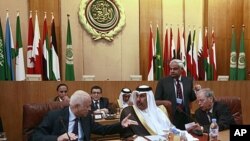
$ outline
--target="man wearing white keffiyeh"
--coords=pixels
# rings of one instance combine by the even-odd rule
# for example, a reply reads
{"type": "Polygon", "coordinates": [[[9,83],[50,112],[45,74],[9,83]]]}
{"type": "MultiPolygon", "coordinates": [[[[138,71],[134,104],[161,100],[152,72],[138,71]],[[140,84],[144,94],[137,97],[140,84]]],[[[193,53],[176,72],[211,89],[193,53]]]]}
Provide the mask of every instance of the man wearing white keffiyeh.
{"type": "Polygon", "coordinates": [[[132,96],[131,98],[131,90],[128,88],[122,88],[119,96],[119,100],[118,98],[117,100],[119,108],[121,108],[121,109],[133,104],[131,100],[132,96]]]}
{"type": "Polygon", "coordinates": [[[193,137],[185,131],[181,131],[181,130],[175,128],[175,127],[171,122],[166,114],[156,105],[153,92],[152,93],[152,88],[146,85],[142,85],[138,87],[137,86],[136,91],[133,91],[131,97],[132,95],[133,106],[129,106],[123,109],[121,115],[121,120],[124,118],[129,114],[131,114],[130,119],[138,122],[138,125],[132,125],[126,128],[125,127],[123,132],[121,132],[121,137],[125,138],[134,136],[135,135],[141,136],[154,135],[165,135],[166,131],[170,131],[174,129],[174,130],[178,132],[182,132],[188,136],[189,136],[193,137]]]}
{"type": "Polygon", "coordinates": [[[131,115],[130,119],[137,121],[140,124],[137,126],[131,126],[128,128],[124,130],[127,130],[120,135],[123,137],[127,137],[135,135],[145,136],[146,135],[162,135],[166,134],[164,130],[168,130],[173,126],[166,114],[159,108],[157,106],[155,102],[153,93],[151,87],[144,85],[139,86],[135,89],[137,90],[132,92],[132,96],[133,106],[130,106],[124,109],[123,110],[121,114],[121,120],[125,117],[130,113],[131,113],[131,115]]]}

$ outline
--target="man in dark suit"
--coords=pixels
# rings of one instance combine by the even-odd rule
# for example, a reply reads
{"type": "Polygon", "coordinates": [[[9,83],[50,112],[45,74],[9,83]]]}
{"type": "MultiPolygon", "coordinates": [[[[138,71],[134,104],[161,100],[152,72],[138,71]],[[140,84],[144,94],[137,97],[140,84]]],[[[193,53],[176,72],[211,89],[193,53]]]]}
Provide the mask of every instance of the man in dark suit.
{"type": "Polygon", "coordinates": [[[193,119],[190,119],[190,103],[197,99],[196,98],[195,93],[193,89],[193,80],[187,77],[183,76],[182,77],[183,67],[183,63],[181,60],[177,59],[173,59],[170,63],[170,76],[160,79],[157,85],[156,90],[155,99],[158,100],[170,100],[172,103],[172,109],[173,115],[172,120],[173,118],[173,123],[177,128],[181,129],[185,129],[185,124],[190,122],[193,119]]]}
{"type": "Polygon", "coordinates": [[[219,130],[221,131],[227,129],[229,129],[230,125],[231,124],[235,124],[234,118],[233,117],[228,108],[225,104],[215,101],[214,98],[213,91],[212,91],[208,88],[204,88],[200,90],[199,90],[196,95],[197,96],[197,100],[199,107],[195,112],[195,118],[199,125],[203,127],[203,132],[208,132],[211,122],[212,117],[217,119],[217,123],[219,126],[219,130]]]}
{"type": "Polygon", "coordinates": [[[34,129],[31,139],[31,141],[67,141],[65,140],[90,141],[90,134],[93,133],[102,135],[109,134],[119,133],[122,127],[127,127],[130,125],[138,124],[136,122],[128,119],[130,115],[127,116],[121,123],[117,123],[112,125],[101,125],[94,122],[92,117],[89,111],[91,110],[91,98],[88,93],[81,90],[77,90],[70,98],[70,106],[62,109],[51,111],[47,114],[37,128],[34,129]]]}
{"type": "Polygon", "coordinates": [[[110,110],[109,104],[109,100],[107,98],[103,97],[102,96],[102,88],[99,86],[93,86],[91,89],[91,97],[92,99],[91,108],[94,113],[101,113],[99,112],[109,113],[111,109],[110,110]]]}

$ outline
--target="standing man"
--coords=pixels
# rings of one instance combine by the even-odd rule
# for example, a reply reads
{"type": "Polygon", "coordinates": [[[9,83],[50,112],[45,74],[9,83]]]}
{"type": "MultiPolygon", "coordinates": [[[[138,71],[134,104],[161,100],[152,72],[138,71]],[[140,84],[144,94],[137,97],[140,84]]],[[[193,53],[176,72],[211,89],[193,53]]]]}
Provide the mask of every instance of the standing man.
{"type": "Polygon", "coordinates": [[[93,86],[91,89],[91,99],[92,97],[91,110],[95,113],[99,113],[104,112],[105,114],[109,113],[110,108],[109,107],[109,100],[107,98],[103,97],[102,96],[102,88],[99,86],[93,86]]]}
{"type": "Polygon", "coordinates": [[[168,100],[172,102],[172,109],[173,115],[172,120],[173,118],[173,123],[177,128],[181,129],[185,129],[185,124],[190,122],[192,121],[190,111],[190,103],[197,99],[194,91],[193,88],[193,80],[187,77],[181,75],[183,71],[183,63],[181,60],[177,59],[173,59],[170,63],[170,76],[161,79],[158,83],[156,89],[155,99],[158,100],[168,100]]]}

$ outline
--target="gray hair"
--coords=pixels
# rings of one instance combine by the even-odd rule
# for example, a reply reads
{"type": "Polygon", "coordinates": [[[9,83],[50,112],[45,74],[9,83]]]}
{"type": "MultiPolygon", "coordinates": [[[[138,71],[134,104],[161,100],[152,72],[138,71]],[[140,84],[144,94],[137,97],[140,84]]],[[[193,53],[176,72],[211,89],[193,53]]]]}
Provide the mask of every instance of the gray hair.
{"type": "Polygon", "coordinates": [[[201,94],[201,93],[205,95],[205,97],[210,98],[208,97],[212,97],[214,101],[214,92],[209,88],[204,88],[200,89],[198,92],[197,90],[197,94],[201,94]]]}
{"type": "Polygon", "coordinates": [[[169,65],[174,64],[172,63],[177,63],[179,67],[179,68],[183,68],[184,66],[183,61],[179,59],[174,59],[170,61],[169,65]]]}
{"type": "Polygon", "coordinates": [[[76,90],[70,98],[70,105],[73,106],[78,104],[81,105],[88,99],[91,99],[89,94],[86,92],[82,90],[77,90],[77,92],[76,90]]]}

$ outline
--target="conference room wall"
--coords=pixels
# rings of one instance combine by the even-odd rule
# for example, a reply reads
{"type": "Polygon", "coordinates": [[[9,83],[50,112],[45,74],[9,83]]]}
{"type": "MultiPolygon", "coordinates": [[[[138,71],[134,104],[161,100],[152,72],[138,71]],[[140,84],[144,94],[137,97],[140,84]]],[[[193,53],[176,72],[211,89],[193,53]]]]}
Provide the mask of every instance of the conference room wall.
{"type": "MultiPolygon", "coordinates": [[[[74,91],[79,89],[84,90],[87,92],[90,92],[90,88],[94,85],[100,85],[103,89],[103,96],[108,97],[111,102],[115,103],[119,95],[121,88],[126,87],[130,87],[133,91],[139,84],[146,84],[151,86],[155,90],[156,84],[157,86],[157,81],[88,81],[60,82],[52,81],[44,82],[46,81],[36,82],[10,82],[12,81],[5,82],[1,81],[0,84],[1,93],[0,94],[0,116],[2,117],[4,129],[7,133],[9,140],[21,141],[22,137],[22,108],[23,104],[28,103],[42,103],[50,101],[56,96],[56,86],[60,83],[66,83],[69,87],[69,95],[71,95],[74,91]]],[[[250,105],[249,101],[250,101],[249,93],[250,81],[226,81],[228,82],[210,81],[206,82],[202,81],[198,81],[193,83],[195,84],[197,83],[202,85],[202,87],[208,87],[214,90],[216,96],[237,96],[241,97],[243,114],[243,120],[244,124],[250,124],[250,117],[249,119],[250,112],[248,108],[250,105]]],[[[197,104],[194,104],[194,111],[197,107],[197,104]]]]}

